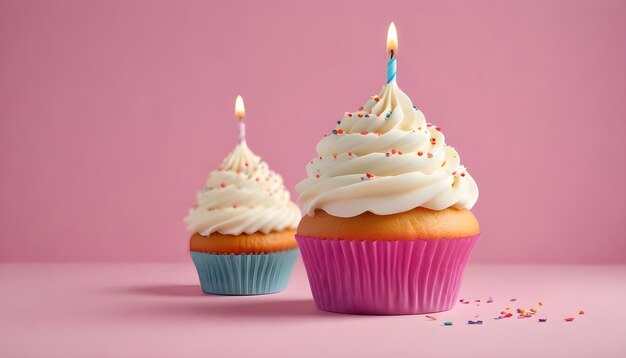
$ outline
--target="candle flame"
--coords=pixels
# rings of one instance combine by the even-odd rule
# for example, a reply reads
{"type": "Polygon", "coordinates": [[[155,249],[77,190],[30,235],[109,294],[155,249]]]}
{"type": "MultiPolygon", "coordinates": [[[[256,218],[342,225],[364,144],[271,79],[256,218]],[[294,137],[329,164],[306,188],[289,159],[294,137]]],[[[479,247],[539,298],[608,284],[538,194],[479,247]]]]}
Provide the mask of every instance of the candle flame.
{"type": "Polygon", "coordinates": [[[235,113],[237,117],[241,122],[245,116],[245,108],[243,100],[243,98],[239,95],[238,97],[237,95],[235,106],[235,113]]]}
{"type": "Polygon", "coordinates": [[[387,52],[392,54],[393,55],[397,54],[398,48],[398,44],[397,31],[394,23],[392,21],[389,27],[387,37],[387,52]]]}

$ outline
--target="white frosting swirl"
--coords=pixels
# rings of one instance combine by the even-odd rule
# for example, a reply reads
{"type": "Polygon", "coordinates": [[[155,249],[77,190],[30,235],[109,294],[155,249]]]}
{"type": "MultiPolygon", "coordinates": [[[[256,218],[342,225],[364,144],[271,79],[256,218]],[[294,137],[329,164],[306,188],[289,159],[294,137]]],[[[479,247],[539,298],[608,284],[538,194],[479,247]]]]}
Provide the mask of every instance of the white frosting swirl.
{"type": "Polygon", "coordinates": [[[446,145],[440,129],[426,122],[424,115],[414,107],[408,96],[400,90],[395,80],[385,86],[379,95],[373,97],[357,112],[346,113],[331,135],[325,137],[317,145],[318,156],[307,165],[308,178],[297,184],[296,189],[299,194],[299,202],[307,214],[312,215],[316,209],[321,209],[334,216],[341,217],[353,217],[367,211],[380,215],[387,215],[408,211],[418,207],[440,210],[451,207],[472,209],[478,197],[478,189],[474,180],[460,163],[459,155],[454,148],[446,145]]]}
{"type": "Polygon", "coordinates": [[[207,236],[215,232],[223,234],[238,235],[242,233],[252,234],[256,232],[269,233],[273,231],[282,231],[286,229],[295,229],[301,217],[300,212],[296,204],[290,201],[290,195],[284,186],[282,177],[269,169],[267,164],[258,156],[251,151],[244,140],[225,158],[220,168],[210,173],[205,187],[197,193],[197,206],[190,209],[184,220],[189,231],[194,232],[207,236]]]}

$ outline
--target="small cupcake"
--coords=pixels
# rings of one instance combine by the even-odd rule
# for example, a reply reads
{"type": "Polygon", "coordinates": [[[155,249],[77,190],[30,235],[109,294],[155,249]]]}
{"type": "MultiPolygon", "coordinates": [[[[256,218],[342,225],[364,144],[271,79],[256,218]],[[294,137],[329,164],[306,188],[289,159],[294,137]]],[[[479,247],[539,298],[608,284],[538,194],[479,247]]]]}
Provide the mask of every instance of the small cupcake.
{"type": "Polygon", "coordinates": [[[189,231],[193,233],[190,240],[190,252],[198,272],[202,289],[205,293],[227,295],[255,295],[279,292],[285,289],[299,253],[294,236],[300,213],[298,207],[293,203],[280,175],[270,170],[265,162],[251,151],[245,141],[243,118],[243,101],[237,100],[240,132],[240,141],[233,151],[226,157],[219,169],[209,173],[206,185],[197,195],[197,206],[191,208],[184,220],[189,231]]]}
{"type": "Polygon", "coordinates": [[[357,111],[346,113],[332,132],[317,144],[317,155],[307,166],[308,177],[296,186],[305,215],[298,226],[296,238],[300,248],[314,299],[318,308],[327,311],[364,314],[416,314],[443,311],[452,308],[457,298],[465,265],[480,233],[478,222],[470,210],[478,198],[478,186],[462,164],[455,149],[446,145],[441,128],[427,123],[422,112],[416,109],[407,95],[399,89],[395,79],[395,61],[392,57],[387,85],[357,111]]]}

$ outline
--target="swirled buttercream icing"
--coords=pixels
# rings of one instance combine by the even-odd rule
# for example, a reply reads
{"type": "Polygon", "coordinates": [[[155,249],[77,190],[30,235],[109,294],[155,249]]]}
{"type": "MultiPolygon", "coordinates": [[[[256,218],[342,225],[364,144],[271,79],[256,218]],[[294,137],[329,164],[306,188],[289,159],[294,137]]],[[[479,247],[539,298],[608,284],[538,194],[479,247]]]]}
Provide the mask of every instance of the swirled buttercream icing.
{"type": "Polygon", "coordinates": [[[207,236],[215,232],[228,235],[251,234],[257,232],[267,233],[296,228],[301,217],[300,212],[296,204],[290,200],[290,195],[283,183],[282,176],[269,169],[266,162],[252,152],[243,139],[236,147],[224,160],[219,169],[211,172],[208,176],[206,186],[197,193],[197,206],[191,208],[184,220],[189,231],[194,232],[207,236]]]}
{"type": "Polygon", "coordinates": [[[306,213],[313,216],[315,209],[321,209],[334,216],[341,217],[353,217],[368,211],[378,215],[388,215],[407,211],[420,207],[436,210],[442,210],[449,207],[472,208],[478,197],[478,189],[474,180],[460,163],[459,155],[455,149],[445,144],[444,136],[440,128],[427,123],[422,112],[414,107],[410,99],[393,80],[385,86],[379,94],[371,98],[358,112],[347,112],[329,136],[325,136],[316,147],[318,155],[306,167],[308,177],[296,185],[296,189],[299,194],[299,202],[306,213]]]}

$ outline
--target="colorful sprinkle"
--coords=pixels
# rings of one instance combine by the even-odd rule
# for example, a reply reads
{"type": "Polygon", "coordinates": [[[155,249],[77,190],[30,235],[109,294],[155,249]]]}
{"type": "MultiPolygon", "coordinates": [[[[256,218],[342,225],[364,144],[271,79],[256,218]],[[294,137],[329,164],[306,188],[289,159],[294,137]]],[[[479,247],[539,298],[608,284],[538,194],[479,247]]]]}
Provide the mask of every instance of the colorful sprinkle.
{"type": "Polygon", "coordinates": [[[377,96],[374,98],[375,102],[379,102],[380,100],[381,99],[377,96]]]}
{"type": "Polygon", "coordinates": [[[423,154],[423,152],[422,151],[418,151],[417,154],[418,156],[422,156],[423,154]]]}
{"type": "Polygon", "coordinates": [[[372,178],[375,176],[373,174],[369,173],[365,173],[366,177],[368,178],[372,178]]]}
{"type": "Polygon", "coordinates": [[[545,318],[540,318],[539,317],[538,322],[543,322],[541,323],[546,322],[547,322],[547,319],[545,318]]]}
{"type": "Polygon", "coordinates": [[[438,319],[434,316],[426,315],[425,317],[431,320],[436,320],[438,319]]]}
{"type": "Polygon", "coordinates": [[[468,323],[469,324],[473,325],[474,323],[475,325],[475,322],[471,320],[469,320],[468,323]]]}
{"type": "Polygon", "coordinates": [[[443,323],[445,327],[446,326],[452,326],[453,324],[453,322],[448,321],[443,323]]]}
{"type": "Polygon", "coordinates": [[[319,173],[318,175],[317,173],[315,177],[319,179],[320,177],[319,173]]]}
{"type": "Polygon", "coordinates": [[[337,133],[338,135],[338,131],[336,130],[332,130],[332,134],[336,135],[337,133]]]}
{"type": "Polygon", "coordinates": [[[479,320],[475,322],[477,325],[482,325],[483,323],[483,321],[481,320],[479,320]]]}
{"type": "Polygon", "coordinates": [[[337,132],[340,134],[343,134],[343,130],[341,129],[340,128],[337,132]]]}
{"type": "Polygon", "coordinates": [[[566,323],[567,322],[571,322],[574,321],[574,318],[572,317],[567,317],[569,318],[565,318],[566,323]]]}
{"type": "Polygon", "coordinates": [[[351,152],[346,153],[349,155],[347,156],[351,156],[354,154],[351,152]]]}
{"type": "Polygon", "coordinates": [[[352,117],[353,116],[352,113],[348,113],[347,115],[348,117],[352,117]]]}
{"type": "Polygon", "coordinates": [[[363,135],[367,135],[369,133],[367,131],[363,131],[359,134],[363,135]]]}
{"type": "Polygon", "coordinates": [[[362,112],[361,114],[360,112],[358,115],[359,118],[362,118],[363,116],[362,112]]]}
{"type": "Polygon", "coordinates": [[[539,301],[538,304],[539,306],[543,306],[543,302],[539,301]]]}
{"type": "Polygon", "coordinates": [[[430,140],[431,144],[435,144],[436,142],[436,138],[432,137],[430,140]]]}
{"type": "Polygon", "coordinates": [[[515,298],[510,299],[511,302],[514,302],[518,300],[515,298]]]}
{"type": "Polygon", "coordinates": [[[580,310],[578,314],[580,315],[584,315],[585,313],[585,311],[581,310],[580,310]]]}
{"type": "Polygon", "coordinates": [[[223,181],[220,185],[223,189],[226,185],[223,181]]]}

